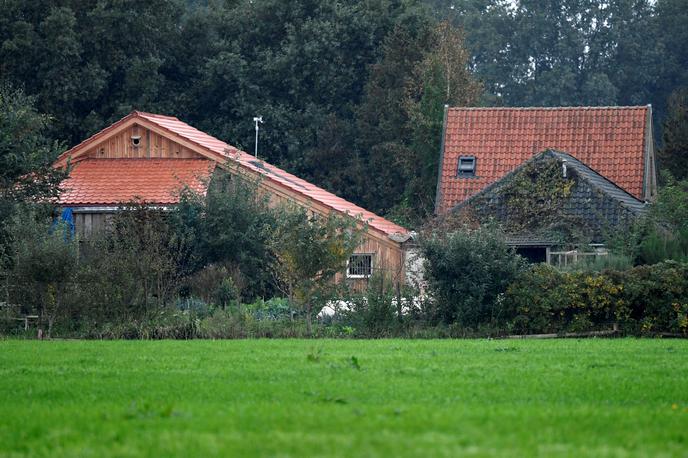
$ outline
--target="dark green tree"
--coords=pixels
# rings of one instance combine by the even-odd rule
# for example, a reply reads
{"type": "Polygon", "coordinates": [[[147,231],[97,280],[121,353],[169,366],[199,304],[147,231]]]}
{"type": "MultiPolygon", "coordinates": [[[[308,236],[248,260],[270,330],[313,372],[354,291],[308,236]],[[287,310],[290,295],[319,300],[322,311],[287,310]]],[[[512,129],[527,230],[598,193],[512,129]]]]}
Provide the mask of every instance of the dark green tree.
{"type": "Polygon", "coordinates": [[[659,169],[670,173],[675,178],[680,180],[688,177],[688,89],[678,89],[672,95],[669,100],[667,117],[664,122],[662,132],[663,144],[658,153],[659,169]]]}
{"type": "Polygon", "coordinates": [[[273,277],[270,269],[274,261],[268,245],[270,230],[276,225],[274,212],[270,209],[267,197],[258,190],[258,182],[250,178],[218,172],[211,182],[207,195],[200,195],[185,191],[178,207],[169,217],[177,237],[188,241],[192,255],[184,269],[187,274],[193,274],[211,266],[222,266],[223,270],[250,280],[242,291],[243,299],[249,301],[259,297],[270,297],[273,292],[274,284],[273,277]]]}
{"type": "Polygon", "coordinates": [[[434,298],[432,314],[435,320],[449,324],[456,322],[466,327],[475,327],[493,322],[499,310],[498,302],[509,285],[524,266],[523,260],[506,245],[503,234],[494,225],[486,225],[478,229],[463,227],[450,233],[440,231],[427,233],[422,237],[421,244],[429,286],[434,298]]]}
{"type": "Polygon", "coordinates": [[[408,179],[404,193],[404,200],[400,204],[408,215],[408,219],[417,223],[433,213],[435,192],[439,166],[439,154],[444,116],[444,106],[471,106],[476,104],[480,97],[482,88],[468,68],[469,55],[463,43],[463,32],[453,27],[446,21],[436,27],[433,34],[433,45],[416,66],[413,80],[407,88],[405,104],[409,119],[408,127],[411,133],[411,142],[406,156],[402,156],[408,179]]]}
{"type": "Polygon", "coordinates": [[[309,334],[312,334],[312,320],[332,297],[336,286],[334,282],[335,276],[344,272],[347,262],[362,239],[362,234],[365,229],[361,222],[347,216],[342,216],[332,212],[326,216],[314,213],[306,208],[288,205],[279,208],[276,227],[271,231],[270,246],[276,260],[274,267],[280,290],[289,298],[290,302],[299,308],[305,315],[309,334]]]}
{"type": "Polygon", "coordinates": [[[11,233],[6,226],[21,203],[48,203],[59,195],[59,183],[64,177],[64,172],[52,168],[51,164],[61,151],[60,145],[46,140],[45,133],[49,125],[49,118],[37,112],[34,107],[34,100],[19,90],[14,89],[7,84],[0,83],[0,210],[4,216],[0,225],[0,257],[6,263],[11,239],[11,233]]]}
{"type": "Polygon", "coordinates": [[[67,0],[62,2],[9,0],[3,3],[3,13],[0,19],[0,74],[14,84],[23,86],[27,94],[35,96],[37,110],[53,116],[52,134],[72,145],[135,108],[152,110],[171,111],[171,105],[165,90],[167,82],[176,78],[176,62],[172,59],[174,47],[183,45],[179,38],[184,7],[182,3],[174,0],[103,2],[95,0],[67,0]]]}
{"type": "Polygon", "coordinates": [[[365,90],[365,96],[356,113],[356,143],[360,156],[361,171],[355,170],[355,176],[365,179],[358,184],[361,191],[360,199],[365,207],[381,214],[387,214],[402,200],[408,175],[403,158],[410,154],[408,150],[411,140],[411,131],[407,128],[410,120],[406,105],[407,91],[414,78],[414,72],[432,43],[432,30],[425,20],[421,23],[408,21],[397,26],[386,38],[382,46],[383,56],[379,62],[371,66],[365,90]]]}

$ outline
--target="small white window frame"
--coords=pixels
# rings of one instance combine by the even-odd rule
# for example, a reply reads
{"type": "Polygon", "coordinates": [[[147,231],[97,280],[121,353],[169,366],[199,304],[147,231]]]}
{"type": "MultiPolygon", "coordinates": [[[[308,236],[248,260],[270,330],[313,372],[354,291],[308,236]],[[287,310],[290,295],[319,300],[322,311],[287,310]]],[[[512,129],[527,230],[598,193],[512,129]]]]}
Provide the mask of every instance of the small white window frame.
{"type": "Polygon", "coordinates": [[[346,277],[350,279],[363,279],[368,278],[372,275],[374,271],[375,257],[375,253],[353,253],[347,261],[346,277]],[[350,274],[350,264],[351,258],[357,256],[370,256],[370,274],[350,274]]]}

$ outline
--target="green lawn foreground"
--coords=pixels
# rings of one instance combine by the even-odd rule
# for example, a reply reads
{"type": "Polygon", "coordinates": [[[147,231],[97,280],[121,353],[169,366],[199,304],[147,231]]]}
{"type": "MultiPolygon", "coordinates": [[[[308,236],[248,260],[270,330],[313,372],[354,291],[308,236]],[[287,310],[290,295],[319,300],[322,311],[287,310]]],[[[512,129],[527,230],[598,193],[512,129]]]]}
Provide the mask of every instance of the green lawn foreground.
{"type": "Polygon", "coordinates": [[[557,340],[535,341],[487,340],[373,340],[113,341],[0,341],[0,456],[362,456],[654,456],[688,456],[688,341],[684,340],[557,340]]]}

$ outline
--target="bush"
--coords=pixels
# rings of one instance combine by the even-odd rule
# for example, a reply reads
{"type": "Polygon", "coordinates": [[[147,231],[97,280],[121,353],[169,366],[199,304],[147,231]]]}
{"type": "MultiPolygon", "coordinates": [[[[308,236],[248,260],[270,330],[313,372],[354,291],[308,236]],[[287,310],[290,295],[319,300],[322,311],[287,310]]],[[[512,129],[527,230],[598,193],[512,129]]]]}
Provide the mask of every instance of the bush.
{"type": "Polygon", "coordinates": [[[80,338],[95,339],[141,339],[145,340],[154,339],[192,339],[198,337],[199,333],[200,319],[194,314],[187,311],[182,311],[169,307],[158,310],[146,317],[119,321],[111,321],[99,324],[83,322],[79,331],[71,334],[77,334],[80,338]]]}
{"type": "Polygon", "coordinates": [[[602,275],[583,272],[562,272],[548,265],[539,264],[524,272],[509,287],[500,304],[501,311],[499,321],[505,324],[505,329],[510,332],[520,334],[589,331],[603,327],[608,328],[625,312],[622,294],[623,286],[602,275]]]}
{"type": "Polygon", "coordinates": [[[623,284],[623,298],[627,313],[623,320],[626,330],[635,334],[651,335],[666,333],[688,335],[688,264],[671,261],[666,261],[653,265],[639,266],[624,272],[608,272],[607,274],[616,281],[623,284]]]}
{"type": "Polygon", "coordinates": [[[170,223],[178,238],[188,240],[193,254],[186,269],[192,273],[210,270],[196,279],[200,282],[216,279],[219,272],[219,281],[204,293],[214,293],[222,280],[231,277],[235,294],[245,301],[251,301],[258,297],[270,297],[275,291],[272,270],[275,260],[269,245],[270,234],[276,224],[276,213],[269,205],[268,196],[258,190],[258,182],[242,175],[237,170],[237,175],[221,172],[217,172],[210,183],[207,195],[199,195],[188,190],[182,193],[179,205],[169,215],[170,223]]]}
{"type": "Polygon", "coordinates": [[[392,337],[398,329],[402,318],[399,314],[397,308],[397,299],[392,282],[387,280],[384,275],[377,274],[370,278],[367,288],[361,293],[352,294],[346,301],[347,307],[340,312],[340,322],[344,323],[352,329],[351,334],[361,337],[392,337]]]}
{"type": "Polygon", "coordinates": [[[115,215],[109,227],[84,243],[80,260],[81,269],[76,280],[78,288],[75,292],[75,307],[72,311],[71,321],[88,321],[99,324],[125,321],[140,322],[162,309],[174,304],[178,296],[180,281],[184,274],[184,266],[188,261],[190,251],[188,242],[174,232],[164,211],[147,208],[139,204],[131,204],[115,215]]]}
{"type": "Polygon", "coordinates": [[[688,335],[688,264],[667,261],[654,265],[637,267],[624,271],[606,271],[599,273],[573,272],[561,272],[548,265],[537,265],[520,275],[508,289],[501,306],[500,322],[505,331],[518,334],[571,332],[610,329],[613,324],[618,324],[621,331],[627,334],[638,335],[676,334],[688,335]]]}
{"type": "Polygon", "coordinates": [[[501,233],[496,227],[486,226],[480,229],[464,228],[446,235],[435,233],[421,239],[421,249],[426,260],[425,270],[430,290],[434,297],[434,309],[431,313],[434,320],[448,324],[456,322],[467,327],[474,327],[493,321],[497,309],[495,305],[519,272],[524,268],[524,261],[507,246],[501,233]]]}
{"type": "Polygon", "coordinates": [[[8,290],[6,295],[9,304],[20,304],[24,314],[39,314],[41,325],[47,326],[47,336],[50,337],[56,320],[65,314],[70,305],[79,269],[79,254],[78,245],[71,236],[67,227],[62,224],[50,226],[50,220],[34,208],[28,206],[16,214],[9,226],[9,231],[11,235],[10,258],[5,260],[3,272],[7,279],[8,290]]]}

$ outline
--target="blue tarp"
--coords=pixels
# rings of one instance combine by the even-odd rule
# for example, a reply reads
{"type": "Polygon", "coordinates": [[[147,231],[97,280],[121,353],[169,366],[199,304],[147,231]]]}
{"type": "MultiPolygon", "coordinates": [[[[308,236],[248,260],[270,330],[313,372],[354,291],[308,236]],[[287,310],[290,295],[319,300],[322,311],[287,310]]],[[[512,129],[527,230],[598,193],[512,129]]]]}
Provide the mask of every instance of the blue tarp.
{"type": "Polygon", "coordinates": [[[59,223],[64,223],[64,227],[69,231],[65,231],[65,239],[67,240],[73,238],[75,234],[75,230],[74,219],[72,208],[67,207],[63,209],[63,210],[59,218],[56,218],[51,227],[50,232],[52,233],[55,229],[59,223]]]}

